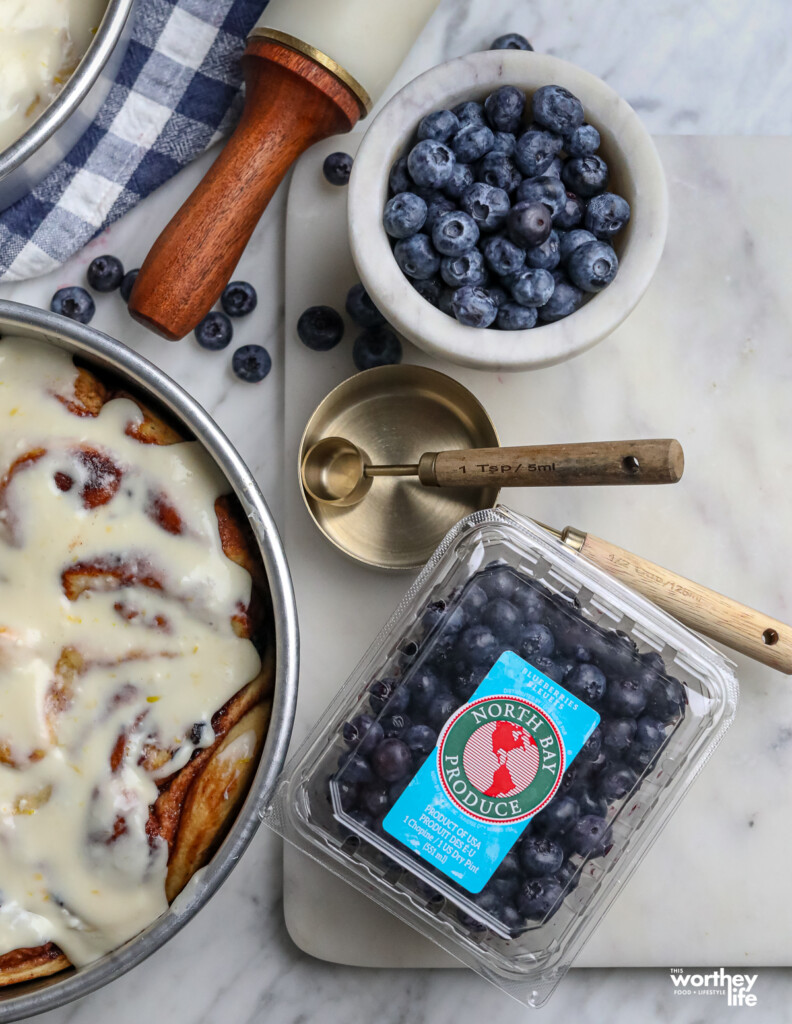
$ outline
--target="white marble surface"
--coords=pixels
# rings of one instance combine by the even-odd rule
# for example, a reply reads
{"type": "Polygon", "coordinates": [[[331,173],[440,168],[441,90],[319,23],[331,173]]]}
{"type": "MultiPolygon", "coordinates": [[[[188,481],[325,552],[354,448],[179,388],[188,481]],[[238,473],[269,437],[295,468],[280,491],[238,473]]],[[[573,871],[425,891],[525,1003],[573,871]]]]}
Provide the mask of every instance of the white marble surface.
{"type": "MultiPolygon", "coordinates": [[[[572,60],[603,77],[637,107],[652,133],[792,133],[792,106],[785,100],[792,84],[792,54],[788,47],[792,9],[785,0],[717,0],[696,4],[657,0],[625,4],[619,0],[494,0],[445,0],[400,74],[401,83],[438,60],[479,48],[500,32],[517,29],[529,34],[538,48],[572,60]]],[[[497,1021],[523,1014],[467,972],[361,970],[327,965],[299,953],[286,935],[281,910],[280,844],[262,832],[216,899],[168,947],[131,974],[79,1003],[40,1018],[48,1024],[134,1024],[142,1019],[184,1024],[341,1022],[472,1024],[485,1014],[497,1021]]],[[[280,193],[254,236],[238,272],[258,286],[261,299],[256,318],[239,326],[238,343],[264,339],[274,357],[274,369],[267,381],[256,387],[235,383],[228,372],[228,354],[204,354],[190,340],[170,347],[128,321],[116,296],[103,297],[94,323],[153,358],[188,388],[213,412],[255,470],[276,515],[281,515],[280,491],[283,402],[282,265],[284,192],[280,193]]],[[[687,340],[682,379],[695,372],[726,406],[745,374],[756,382],[775,371],[763,346],[763,313],[777,302],[789,278],[771,263],[755,269],[748,285],[728,268],[717,267],[718,225],[713,224],[710,241],[715,257],[681,248],[680,260],[714,259],[712,290],[687,319],[671,304],[659,303],[656,316],[671,314],[674,331],[687,340]],[[697,343],[714,312],[717,329],[727,335],[733,326],[718,319],[718,288],[745,289],[744,349],[704,350],[697,343]]],[[[637,1018],[684,1024],[722,1020],[727,1011],[719,998],[675,996],[666,970],[574,970],[538,1020],[584,1019],[629,1024],[637,1018]]],[[[741,571],[747,581],[741,596],[755,602],[777,596],[775,610],[784,615],[785,558],[783,514],[771,505],[783,472],[780,462],[767,482],[753,476],[740,499],[755,518],[755,536],[775,577],[770,591],[751,582],[745,547],[734,555],[708,530],[689,540],[676,566],[700,577],[713,565],[741,571]]],[[[114,250],[133,266],[211,159],[207,156],[127,217],[60,272],[37,282],[0,287],[1,296],[45,306],[56,285],[79,282],[92,254],[114,250]]],[[[581,376],[597,358],[614,374],[614,389],[636,370],[670,396],[678,386],[661,353],[647,343],[623,361],[620,347],[607,343],[570,366],[581,376]]],[[[789,775],[789,752],[784,747],[792,716],[772,701],[788,684],[779,676],[765,676],[755,690],[770,708],[769,722],[757,720],[751,728],[772,747],[768,764],[789,775]]],[[[753,839],[773,810],[761,783],[748,790],[757,813],[753,824],[725,839],[740,846],[746,877],[775,870],[773,847],[753,839]]],[[[763,969],[757,982],[758,1007],[732,1013],[772,1024],[786,1020],[792,979],[785,969],[763,969]]],[[[751,432],[770,422],[768,403],[735,409],[731,436],[744,461],[753,458],[751,432]]],[[[701,465],[711,502],[701,507],[702,522],[715,521],[738,501],[720,478],[701,465]]],[[[607,534],[606,510],[591,495],[564,509],[567,518],[607,534]]],[[[645,554],[660,559],[675,552],[672,511],[658,509],[656,545],[645,554]]],[[[590,424],[610,433],[620,424],[609,402],[575,411],[590,424]]],[[[547,431],[566,418],[568,410],[543,406],[537,420],[547,431]]],[[[773,229],[774,211],[770,205],[757,213],[756,232],[773,229]]],[[[755,911],[772,922],[785,916],[778,903],[755,911]]],[[[650,906],[643,927],[651,929],[664,904],[650,906]]],[[[636,422],[642,425],[640,392],[631,403],[636,422]]],[[[678,867],[683,877],[694,851],[685,850],[678,867]]],[[[625,531],[619,538],[629,546],[633,539],[625,531]]],[[[728,890],[720,898],[728,908],[728,890]]]]}

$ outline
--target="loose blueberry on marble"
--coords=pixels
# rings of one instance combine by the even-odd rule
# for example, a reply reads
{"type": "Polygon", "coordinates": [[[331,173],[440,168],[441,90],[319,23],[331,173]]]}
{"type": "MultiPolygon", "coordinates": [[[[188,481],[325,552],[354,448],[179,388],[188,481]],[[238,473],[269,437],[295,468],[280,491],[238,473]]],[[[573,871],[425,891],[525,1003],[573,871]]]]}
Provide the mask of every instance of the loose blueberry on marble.
{"type": "Polygon", "coordinates": [[[271,369],[272,361],[268,351],[262,346],[255,344],[248,344],[241,347],[235,351],[232,357],[232,370],[239,379],[248,383],[258,383],[268,375],[271,369]]]}
{"type": "Polygon", "coordinates": [[[342,152],[335,152],[327,156],[323,163],[323,173],[326,180],[331,184],[337,186],[344,186],[348,184],[353,164],[353,158],[349,154],[342,152]]]}
{"type": "Polygon", "coordinates": [[[349,289],[345,302],[346,312],[357,325],[365,328],[376,327],[385,323],[385,318],[375,306],[362,283],[357,283],[349,289]]]}
{"type": "Polygon", "coordinates": [[[301,341],[309,348],[315,351],[327,351],[335,347],[342,339],[344,332],[344,323],[340,314],[330,306],[324,305],[318,305],[307,308],[300,316],[297,323],[297,334],[301,341]]]}
{"type": "Polygon", "coordinates": [[[458,256],[467,252],[475,246],[479,239],[480,235],[479,227],[470,215],[462,211],[443,213],[435,222],[432,232],[432,241],[436,250],[446,256],[458,256]]]}
{"type": "Polygon", "coordinates": [[[515,301],[524,306],[540,307],[546,304],[551,298],[555,288],[555,284],[552,274],[547,270],[539,268],[529,268],[516,273],[511,282],[511,290],[515,301]]]}
{"type": "Polygon", "coordinates": [[[491,43],[490,50],[509,49],[531,51],[534,49],[528,39],[519,33],[511,32],[498,37],[491,43]]]}
{"type": "Polygon", "coordinates": [[[619,264],[615,251],[604,242],[598,240],[576,247],[569,257],[567,264],[567,272],[574,285],[584,291],[592,293],[599,292],[614,280],[618,270],[619,264]]]}
{"type": "Polygon", "coordinates": [[[233,336],[233,328],[229,319],[224,313],[217,311],[211,311],[199,322],[194,331],[195,339],[201,347],[213,351],[224,349],[230,344],[233,336]]]}
{"type": "Polygon", "coordinates": [[[434,188],[442,188],[450,179],[455,163],[455,153],[444,144],[431,139],[426,139],[417,143],[409,153],[407,163],[408,171],[414,182],[418,185],[434,188]]]}
{"type": "Polygon", "coordinates": [[[441,142],[446,142],[459,131],[461,126],[458,116],[451,110],[443,109],[431,113],[422,118],[417,129],[417,136],[419,140],[429,139],[441,142]]]}
{"type": "Polygon", "coordinates": [[[50,301],[50,310],[84,324],[89,323],[95,314],[95,303],[90,294],[80,286],[69,286],[57,290],[50,301]]]}
{"type": "Polygon", "coordinates": [[[394,256],[402,272],[409,277],[426,279],[434,276],[440,268],[441,257],[434,248],[430,239],[426,234],[418,233],[410,237],[397,241],[394,247],[394,256]]]}
{"type": "MultiPolygon", "coordinates": [[[[457,320],[467,326],[479,328],[489,327],[496,319],[498,315],[498,308],[495,303],[485,290],[480,287],[469,284],[459,288],[454,292],[452,300],[452,307],[457,320]]],[[[462,257],[459,259],[466,259],[469,257],[462,257]]]]}
{"type": "Polygon", "coordinates": [[[426,221],[427,213],[427,203],[415,193],[405,192],[392,197],[386,205],[383,215],[383,224],[387,233],[392,237],[399,239],[408,237],[419,231],[426,221]]]}
{"type": "Polygon", "coordinates": [[[352,356],[355,367],[361,371],[384,365],[391,365],[400,363],[402,358],[402,345],[397,335],[386,325],[373,328],[368,328],[358,336],[354,342],[352,356]]]}
{"type": "Polygon", "coordinates": [[[89,286],[98,292],[105,293],[115,290],[119,287],[124,276],[124,270],[122,262],[115,256],[107,254],[94,258],[88,266],[86,275],[89,286]]]}
{"type": "Polygon", "coordinates": [[[139,268],[135,268],[127,272],[122,279],[119,289],[120,294],[124,302],[128,304],[131,294],[133,288],[139,273],[139,268]]]}
{"type": "Polygon", "coordinates": [[[496,131],[513,133],[519,130],[526,102],[526,96],[523,91],[513,86],[505,85],[488,96],[484,103],[485,112],[492,129],[496,131]]]}
{"type": "Polygon", "coordinates": [[[229,283],[221,294],[220,302],[225,313],[232,317],[241,317],[250,314],[257,306],[257,294],[255,288],[246,281],[235,281],[229,283]]]}

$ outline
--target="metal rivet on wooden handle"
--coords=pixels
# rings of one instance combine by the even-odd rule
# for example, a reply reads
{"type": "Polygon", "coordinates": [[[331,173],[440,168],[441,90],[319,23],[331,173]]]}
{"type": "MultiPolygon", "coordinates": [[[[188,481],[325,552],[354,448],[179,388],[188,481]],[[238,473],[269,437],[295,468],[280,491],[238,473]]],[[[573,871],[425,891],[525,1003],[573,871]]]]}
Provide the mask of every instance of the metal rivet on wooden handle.
{"type": "Polygon", "coordinates": [[[562,534],[562,538],[592,562],[644,595],[691,628],[728,647],[786,674],[792,674],[792,627],[599,538],[567,528],[562,534]]]}
{"type": "Polygon", "coordinates": [[[634,440],[576,443],[449,451],[423,456],[419,472],[422,482],[442,486],[454,486],[476,484],[501,487],[533,486],[647,484],[675,483],[681,478],[684,468],[684,456],[680,443],[673,439],[634,440]]]}

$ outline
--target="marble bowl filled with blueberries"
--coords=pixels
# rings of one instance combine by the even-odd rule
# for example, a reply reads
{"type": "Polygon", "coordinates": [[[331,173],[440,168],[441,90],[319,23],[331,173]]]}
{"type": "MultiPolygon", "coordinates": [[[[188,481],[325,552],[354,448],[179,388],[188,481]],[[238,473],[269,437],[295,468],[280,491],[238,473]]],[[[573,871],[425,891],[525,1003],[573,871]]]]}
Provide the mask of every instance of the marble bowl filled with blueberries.
{"type": "Polygon", "coordinates": [[[487,51],[454,60],[420,76],[393,98],[371,126],[358,152],[350,181],[349,218],[352,253],[363,282],[376,305],[401,333],[429,352],[465,365],[493,369],[531,369],[563,361],[602,340],[624,320],[646,290],[661,256],[667,230],[668,206],[664,175],[654,144],[633,109],[602,81],[563,60],[527,51],[487,51]]]}

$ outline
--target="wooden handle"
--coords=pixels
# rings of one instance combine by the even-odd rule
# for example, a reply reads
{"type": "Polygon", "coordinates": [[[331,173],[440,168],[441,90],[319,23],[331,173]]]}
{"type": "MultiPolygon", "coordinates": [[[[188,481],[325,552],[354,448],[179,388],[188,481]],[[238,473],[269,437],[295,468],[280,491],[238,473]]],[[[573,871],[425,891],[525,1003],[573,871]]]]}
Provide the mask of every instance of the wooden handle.
{"type": "MultiPolygon", "coordinates": [[[[644,595],[690,627],[719,642],[783,673],[792,674],[792,627],[700,585],[588,533],[579,550],[587,559],[644,595]]],[[[573,530],[567,530],[564,535],[577,533],[573,530]]]]}
{"type": "Polygon", "coordinates": [[[159,236],[143,264],[130,297],[129,310],[134,318],[170,340],[178,340],[191,331],[214,305],[228,281],[258,221],[289,167],[306,148],[323,138],[352,129],[362,110],[353,92],[321,64],[270,39],[250,38],[242,61],[246,87],[246,100],[240,123],[205,177],[159,236]]]}
{"type": "Polygon", "coordinates": [[[419,471],[422,481],[440,486],[562,486],[675,483],[681,478],[684,467],[683,451],[678,441],[670,439],[618,441],[447,451],[430,456],[432,479],[424,479],[429,473],[429,465],[422,462],[423,472],[419,471]]]}

